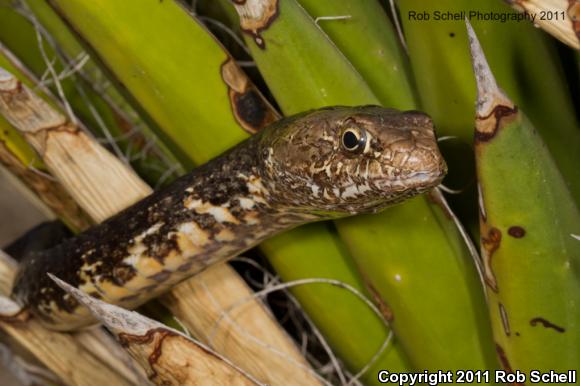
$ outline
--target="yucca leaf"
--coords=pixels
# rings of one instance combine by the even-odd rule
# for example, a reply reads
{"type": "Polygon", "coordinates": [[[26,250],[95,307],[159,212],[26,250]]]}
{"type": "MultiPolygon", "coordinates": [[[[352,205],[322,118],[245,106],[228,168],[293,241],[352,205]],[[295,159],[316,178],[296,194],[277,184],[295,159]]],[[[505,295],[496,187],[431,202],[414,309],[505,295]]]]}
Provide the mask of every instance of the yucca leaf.
{"type": "Polygon", "coordinates": [[[266,78],[267,84],[277,101],[283,105],[282,109],[287,116],[309,109],[340,104],[347,105],[376,104],[378,100],[370,88],[342,53],[338,51],[330,39],[314,24],[312,19],[296,1],[266,1],[254,0],[235,7],[240,15],[240,24],[253,57],[262,73],[266,78]],[[275,58],[278,65],[269,65],[266,73],[262,62],[273,60],[268,58],[275,58]],[[300,75],[290,78],[286,75],[290,72],[300,75]],[[333,71],[327,71],[328,63],[332,63],[333,71]],[[344,89],[348,89],[349,93],[339,97],[344,89]],[[326,76],[320,77],[321,72],[326,76]]]}
{"type": "Polygon", "coordinates": [[[363,78],[376,96],[384,106],[405,110],[416,108],[415,94],[410,81],[408,61],[403,52],[395,29],[378,1],[338,0],[329,1],[307,0],[298,1],[352,64],[363,78]]]}
{"type": "Polygon", "coordinates": [[[580,312],[580,243],[573,235],[580,233],[580,212],[555,162],[534,126],[499,87],[490,69],[474,32],[470,29],[470,41],[478,89],[475,143],[480,200],[481,250],[485,265],[485,279],[497,350],[503,366],[508,370],[519,370],[527,374],[532,370],[565,372],[571,369],[577,369],[580,362],[579,336],[580,312]]]}

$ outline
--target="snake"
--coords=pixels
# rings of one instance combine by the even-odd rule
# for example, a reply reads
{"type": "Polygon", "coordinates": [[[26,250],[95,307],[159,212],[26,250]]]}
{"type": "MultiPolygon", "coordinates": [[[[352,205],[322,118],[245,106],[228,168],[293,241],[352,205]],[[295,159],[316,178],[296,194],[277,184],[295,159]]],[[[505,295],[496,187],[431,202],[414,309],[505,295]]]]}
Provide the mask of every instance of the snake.
{"type": "Polygon", "coordinates": [[[236,256],[279,233],[307,223],[377,212],[389,206],[430,190],[440,184],[448,169],[438,148],[433,122],[427,114],[417,111],[400,111],[377,106],[335,106],[313,110],[279,120],[220,155],[103,222],[50,248],[26,256],[22,262],[13,291],[13,298],[49,328],[62,331],[78,329],[96,323],[88,309],[59,287],[46,273],[51,274],[94,297],[130,309],[134,309],[208,267],[236,256]]]}

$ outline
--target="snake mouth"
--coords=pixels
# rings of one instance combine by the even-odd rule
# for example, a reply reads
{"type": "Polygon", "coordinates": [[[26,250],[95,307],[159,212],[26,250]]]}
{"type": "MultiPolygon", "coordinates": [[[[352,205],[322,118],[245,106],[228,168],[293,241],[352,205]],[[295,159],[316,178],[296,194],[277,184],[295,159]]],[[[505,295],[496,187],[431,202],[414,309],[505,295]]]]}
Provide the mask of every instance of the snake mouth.
{"type": "Polygon", "coordinates": [[[446,168],[433,171],[426,171],[416,172],[406,178],[402,182],[403,184],[412,189],[418,189],[424,191],[433,188],[437,186],[441,183],[447,173],[446,168]]]}
{"type": "Polygon", "coordinates": [[[432,170],[424,170],[407,173],[406,175],[393,180],[383,180],[377,184],[380,189],[388,195],[394,194],[400,194],[406,191],[411,195],[415,192],[423,192],[431,189],[439,185],[446,175],[447,169],[444,163],[439,167],[432,170]]]}
{"type": "Polygon", "coordinates": [[[438,151],[433,152],[427,152],[424,154],[425,162],[414,170],[409,170],[401,180],[402,184],[412,189],[417,189],[423,191],[433,188],[439,185],[447,174],[447,165],[444,159],[438,151]]]}

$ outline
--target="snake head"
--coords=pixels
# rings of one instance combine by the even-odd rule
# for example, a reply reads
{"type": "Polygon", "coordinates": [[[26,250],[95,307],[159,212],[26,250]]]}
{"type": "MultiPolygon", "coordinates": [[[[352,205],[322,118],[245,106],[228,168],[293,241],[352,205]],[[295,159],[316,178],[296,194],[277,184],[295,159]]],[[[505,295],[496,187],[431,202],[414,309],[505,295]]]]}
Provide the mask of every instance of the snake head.
{"type": "Polygon", "coordinates": [[[335,107],[316,110],[285,119],[267,129],[261,138],[261,153],[264,164],[265,180],[274,199],[281,205],[293,210],[323,215],[332,213],[336,216],[373,212],[431,189],[440,184],[447,171],[445,162],[438,148],[432,121],[426,114],[415,111],[402,112],[377,106],[335,107]]]}

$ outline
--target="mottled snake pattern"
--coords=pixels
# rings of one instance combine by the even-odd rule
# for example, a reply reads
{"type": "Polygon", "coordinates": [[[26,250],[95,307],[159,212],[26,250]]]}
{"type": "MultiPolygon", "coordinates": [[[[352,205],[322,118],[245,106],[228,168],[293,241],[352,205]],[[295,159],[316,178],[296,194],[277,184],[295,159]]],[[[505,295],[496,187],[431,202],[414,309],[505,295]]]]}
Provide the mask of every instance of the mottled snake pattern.
{"type": "Polygon", "coordinates": [[[275,234],[309,222],[333,219],[364,213],[372,213],[438,186],[446,172],[446,165],[438,149],[432,122],[427,115],[414,111],[404,112],[373,106],[323,108],[280,120],[230,150],[104,222],[50,249],[28,256],[23,263],[12,296],[52,329],[72,330],[95,322],[88,311],[62,290],[48,277],[50,273],[93,296],[127,308],[135,308],[209,266],[236,256],[275,234]]]}

